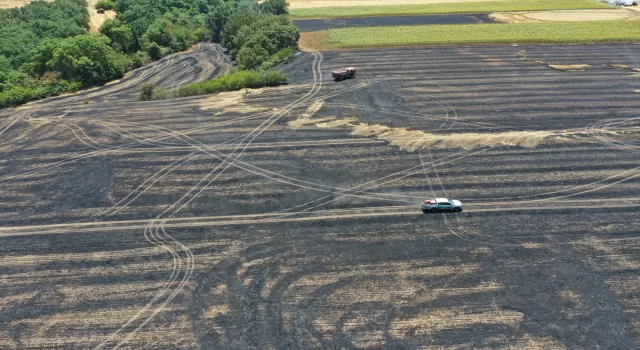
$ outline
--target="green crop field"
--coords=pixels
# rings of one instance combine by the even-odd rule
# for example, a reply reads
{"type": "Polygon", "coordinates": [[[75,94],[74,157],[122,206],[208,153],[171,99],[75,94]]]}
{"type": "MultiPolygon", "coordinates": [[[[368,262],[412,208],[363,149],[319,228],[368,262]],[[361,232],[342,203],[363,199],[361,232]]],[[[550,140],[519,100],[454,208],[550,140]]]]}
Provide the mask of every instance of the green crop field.
{"type": "Polygon", "coordinates": [[[582,43],[589,42],[640,42],[640,21],[600,21],[596,22],[545,22],[502,24],[442,25],[420,26],[372,27],[334,29],[321,32],[303,33],[301,40],[301,45],[308,48],[323,49],[329,49],[427,45],[450,44],[497,43],[552,42],[582,43]]]}
{"type": "Polygon", "coordinates": [[[298,9],[290,9],[291,18],[315,18],[338,17],[354,17],[388,15],[454,14],[459,13],[471,13],[475,14],[497,12],[557,10],[580,9],[601,9],[614,7],[605,3],[594,0],[505,0],[505,1],[454,3],[437,3],[414,5],[365,6],[329,7],[298,9]]]}

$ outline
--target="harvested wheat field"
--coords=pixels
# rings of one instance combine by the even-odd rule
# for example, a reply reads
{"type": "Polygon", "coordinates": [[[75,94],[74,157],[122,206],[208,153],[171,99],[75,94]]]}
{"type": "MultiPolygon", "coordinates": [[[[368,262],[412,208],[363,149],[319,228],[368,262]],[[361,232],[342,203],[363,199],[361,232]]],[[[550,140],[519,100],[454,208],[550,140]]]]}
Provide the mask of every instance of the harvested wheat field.
{"type": "MultiPolygon", "coordinates": [[[[21,7],[33,1],[31,0],[0,0],[0,8],[8,8],[21,7]]],[[[52,0],[43,0],[46,1],[54,1],[52,0]]]]}
{"type": "Polygon", "coordinates": [[[600,10],[565,10],[551,11],[519,12],[495,13],[489,15],[490,18],[499,21],[512,23],[527,22],[537,22],[554,21],[561,22],[584,21],[605,21],[628,20],[640,20],[640,12],[635,11],[628,9],[621,8],[621,9],[608,10],[604,9],[600,10]]]}
{"type": "Polygon", "coordinates": [[[496,45],[301,53],[281,70],[289,74],[289,84],[276,88],[149,102],[135,101],[142,84],[150,81],[168,89],[225,72],[229,61],[218,46],[207,44],[187,53],[171,55],[112,84],[76,94],[32,103],[17,109],[0,110],[0,187],[0,349],[635,349],[640,340],[640,243],[640,165],[640,109],[638,67],[639,45],[496,45]],[[422,214],[422,199],[446,196],[465,202],[464,213],[422,214]],[[349,65],[359,69],[356,79],[333,83],[330,71],[349,65]],[[578,70],[555,69],[550,66],[584,66],[578,70]]]}

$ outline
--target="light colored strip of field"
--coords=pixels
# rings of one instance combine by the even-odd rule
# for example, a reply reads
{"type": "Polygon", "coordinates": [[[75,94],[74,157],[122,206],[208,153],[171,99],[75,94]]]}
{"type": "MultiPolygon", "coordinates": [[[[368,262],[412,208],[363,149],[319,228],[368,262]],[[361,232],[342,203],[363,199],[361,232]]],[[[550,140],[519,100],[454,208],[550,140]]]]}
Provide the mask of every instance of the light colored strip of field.
{"type": "Polygon", "coordinates": [[[363,124],[353,125],[352,135],[374,137],[387,141],[392,145],[408,151],[414,151],[433,147],[446,148],[454,148],[473,149],[479,147],[491,146],[491,147],[508,145],[511,146],[518,146],[530,148],[535,147],[553,135],[553,133],[545,131],[519,131],[499,133],[492,133],[482,134],[478,133],[446,134],[442,135],[438,134],[431,134],[418,130],[408,130],[404,128],[391,128],[386,126],[363,124]]]}
{"type": "Polygon", "coordinates": [[[500,0],[289,0],[290,9],[301,9],[312,8],[333,7],[356,6],[373,6],[396,5],[419,4],[436,4],[457,3],[480,2],[489,2],[502,1],[500,0]]]}
{"type": "MultiPolygon", "coordinates": [[[[31,0],[0,0],[0,8],[8,8],[21,7],[33,1],[31,0]]],[[[52,2],[54,0],[43,0],[48,2],[52,2]]]]}
{"type": "Polygon", "coordinates": [[[605,9],[601,10],[572,10],[550,11],[523,12],[494,13],[488,16],[495,20],[513,23],[552,21],[557,22],[564,21],[568,22],[575,21],[600,21],[623,20],[640,20],[640,13],[626,9],[616,9],[610,10],[605,9]]]}
{"type": "Polygon", "coordinates": [[[403,15],[455,14],[470,14],[502,12],[562,10],[577,9],[612,9],[616,7],[594,0],[533,0],[467,1],[463,2],[453,1],[442,2],[441,0],[436,3],[430,2],[404,4],[402,0],[380,5],[378,2],[364,1],[355,1],[358,5],[347,5],[342,1],[329,0],[324,2],[313,2],[326,4],[322,7],[295,8],[293,5],[290,10],[290,15],[295,18],[328,18],[374,16],[403,15]],[[343,3],[334,6],[336,2],[343,3]]]}
{"type": "MultiPolygon", "coordinates": [[[[373,137],[379,140],[384,141],[403,150],[411,152],[434,147],[451,149],[458,148],[470,150],[481,147],[516,146],[520,147],[533,148],[543,143],[572,142],[568,137],[583,137],[583,132],[551,131],[513,131],[493,133],[461,133],[439,134],[430,133],[419,130],[409,130],[405,128],[391,127],[378,124],[368,124],[359,122],[356,118],[337,119],[332,117],[325,117],[316,119],[307,117],[305,113],[301,118],[289,122],[289,126],[295,129],[314,125],[319,128],[333,129],[344,128],[351,129],[351,135],[366,137],[373,137]]],[[[549,67],[559,70],[568,71],[583,70],[589,67],[589,65],[549,65],[549,67]]],[[[616,133],[611,130],[606,133],[616,133]]]]}

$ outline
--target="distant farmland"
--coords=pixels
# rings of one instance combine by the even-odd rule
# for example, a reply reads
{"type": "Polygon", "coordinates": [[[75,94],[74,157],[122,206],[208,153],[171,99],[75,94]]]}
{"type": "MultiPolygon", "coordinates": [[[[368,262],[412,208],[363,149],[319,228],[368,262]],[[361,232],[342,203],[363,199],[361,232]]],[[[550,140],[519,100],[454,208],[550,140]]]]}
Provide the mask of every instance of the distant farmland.
{"type": "Polygon", "coordinates": [[[297,8],[293,2],[290,13],[293,18],[320,18],[395,15],[445,14],[456,13],[481,13],[527,11],[584,9],[605,9],[614,7],[607,4],[590,0],[559,0],[555,1],[541,0],[501,1],[466,2],[452,2],[443,0],[438,3],[432,2],[419,4],[413,3],[408,4],[401,0],[393,5],[377,2],[372,4],[368,2],[347,2],[351,4],[360,3],[356,6],[336,6],[337,2],[328,0],[326,7],[297,8]]]}
{"type": "MultiPolygon", "coordinates": [[[[8,8],[21,7],[33,1],[31,0],[0,0],[0,8],[8,8]]],[[[53,0],[45,0],[44,1],[50,2],[53,0]]]]}

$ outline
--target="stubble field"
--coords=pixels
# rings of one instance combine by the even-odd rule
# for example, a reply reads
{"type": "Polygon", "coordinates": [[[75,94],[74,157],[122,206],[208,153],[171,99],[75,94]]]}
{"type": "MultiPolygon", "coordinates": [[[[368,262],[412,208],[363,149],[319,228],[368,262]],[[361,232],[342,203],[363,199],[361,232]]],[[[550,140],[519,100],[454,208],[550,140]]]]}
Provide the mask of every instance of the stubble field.
{"type": "Polygon", "coordinates": [[[640,45],[540,45],[424,48],[302,53],[283,70],[290,74],[290,85],[277,88],[153,102],[134,102],[142,82],[155,81],[168,88],[214,75],[226,69],[225,58],[216,47],[204,46],[194,52],[171,56],[116,83],[90,91],[1,111],[0,223],[0,347],[21,349],[52,348],[220,349],[437,348],[636,348],[640,337],[637,210],[640,205],[640,166],[638,162],[640,45]],[[419,205],[423,197],[448,196],[465,201],[465,213],[422,215],[419,205]],[[330,70],[351,65],[358,67],[358,78],[338,83],[330,81],[330,70]]]}
{"type": "Polygon", "coordinates": [[[558,0],[554,1],[540,0],[522,0],[518,1],[504,0],[402,0],[395,1],[383,0],[363,1],[359,0],[291,0],[290,5],[290,15],[295,18],[328,18],[374,16],[412,15],[449,14],[471,14],[513,11],[537,11],[560,10],[589,9],[611,9],[616,8],[598,0],[558,0]]]}

